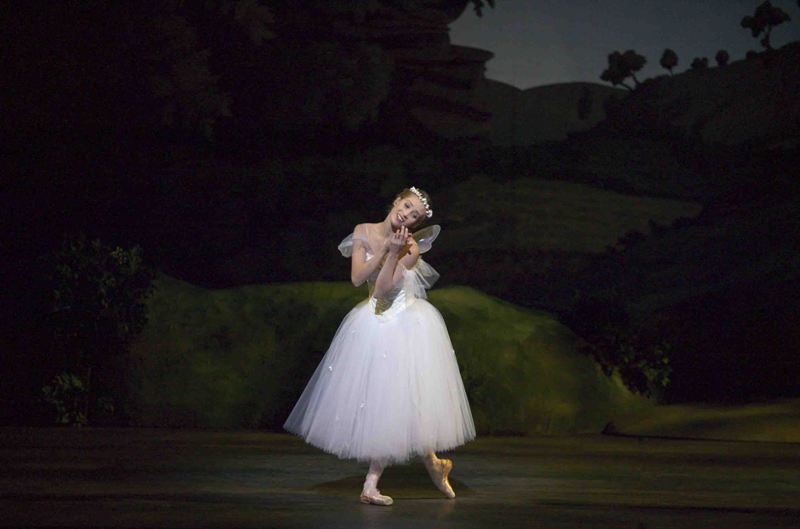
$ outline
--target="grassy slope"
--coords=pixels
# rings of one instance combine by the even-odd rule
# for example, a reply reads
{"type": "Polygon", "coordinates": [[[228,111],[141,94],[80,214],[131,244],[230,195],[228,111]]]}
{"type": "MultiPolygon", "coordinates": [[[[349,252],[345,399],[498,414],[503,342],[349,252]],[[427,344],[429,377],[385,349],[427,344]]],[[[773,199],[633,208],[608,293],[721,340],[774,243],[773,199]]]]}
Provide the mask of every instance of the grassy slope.
{"type": "Polygon", "coordinates": [[[800,443],[800,399],[791,399],[739,406],[681,405],[660,406],[642,413],[633,413],[614,422],[615,426],[620,433],[635,435],[739,440],[744,441],[768,441],[800,443]]]}
{"type": "Polygon", "coordinates": [[[671,125],[685,135],[701,138],[703,142],[734,145],[746,143],[757,145],[797,145],[798,137],[797,121],[800,117],[800,99],[796,96],[800,88],[800,74],[797,67],[800,56],[800,42],[792,42],[769,54],[761,53],[758,58],[735,61],[726,66],[687,71],[675,76],[660,76],[633,92],[624,103],[624,111],[632,121],[642,121],[641,116],[660,117],[659,123],[644,123],[653,126],[671,125]]]}
{"type": "Polygon", "coordinates": [[[586,130],[606,119],[604,101],[610,97],[625,98],[615,119],[632,127],[673,127],[684,135],[699,138],[704,142],[734,145],[744,143],[798,145],[797,122],[800,112],[800,75],[796,66],[800,57],[800,42],[792,42],[770,54],[761,54],[755,59],[733,61],[728,66],[685,71],[673,76],[663,75],[648,80],[633,92],[594,83],[565,83],[520,90],[500,82],[487,80],[482,88],[482,94],[493,114],[491,140],[496,145],[529,145],[546,141],[567,139],[568,134],[586,130]],[[585,89],[592,100],[591,111],[586,120],[579,120],[577,114],[578,101],[585,89]],[[658,117],[657,122],[649,122],[653,117],[658,117]]]}
{"type": "Polygon", "coordinates": [[[442,272],[444,281],[471,285],[483,291],[524,306],[546,308],[552,311],[562,311],[573,295],[575,271],[584,268],[592,255],[598,255],[629,231],[648,233],[650,220],[666,226],[678,218],[696,216],[700,211],[699,204],[689,201],[631,195],[602,189],[591,185],[535,178],[522,178],[503,183],[493,182],[484,177],[474,177],[452,187],[447,194],[441,224],[445,227],[435,246],[437,268],[442,272]]]}
{"type": "Polygon", "coordinates": [[[447,235],[442,237],[442,245],[448,248],[465,246],[480,251],[503,247],[595,253],[604,251],[606,246],[615,244],[619,237],[633,229],[647,234],[649,219],[665,226],[680,217],[694,217],[700,213],[700,205],[694,202],[623,194],[579,183],[530,178],[513,180],[503,184],[476,177],[453,186],[444,221],[449,224],[447,235]]]}
{"type": "MultiPolygon", "coordinates": [[[[797,395],[798,296],[800,262],[797,251],[798,217],[795,152],[778,150],[760,154],[759,147],[796,146],[799,78],[796,66],[800,43],[791,44],[770,57],[654,80],[623,100],[605,123],[562,142],[504,151],[514,158],[497,172],[510,180],[508,198],[497,200],[493,185],[481,182],[452,209],[470,211],[478,201],[469,200],[485,189],[490,200],[499,202],[459,225],[449,226],[450,232],[463,233],[452,242],[464,250],[458,266],[476,271],[474,277],[457,277],[516,302],[559,310],[574,287],[600,297],[618,291],[635,322],[659,330],[679,347],[673,358],[676,370],[672,386],[676,399],[756,399],[797,395]],[[698,222],[664,232],[613,256],[594,255],[573,267],[543,265],[546,255],[507,252],[500,260],[480,255],[480,246],[537,248],[547,244],[547,227],[563,247],[576,249],[582,239],[599,241],[609,217],[618,222],[619,209],[596,210],[577,200],[571,202],[553,197],[544,203],[523,200],[524,190],[514,180],[525,176],[574,181],[634,194],[682,197],[701,201],[707,208],[698,222]],[[513,275],[502,290],[478,282],[487,269],[493,270],[493,284],[513,275]],[[700,141],[724,144],[745,142],[741,149],[703,145],[700,141]],[[579,218],[582,211],[591,211],[591,221],[579,218]],[[496,219],[498,226],[492,228],[486,219],[496,219]]],[[[654,211],[641,211],[641,222],[654,211]]],[[[536,189],[537,182],[524,185],[536,189]]]]}
{"type": "MultiPolygon", "coordinates": [[[[150,322],[132,350],[133,361],[128,408],[143,426],[260,427],[279,428],[330,342],[340,320],[365,294],[347,283],[311,283],[245,286],[233,289],[207,290],[161,275],[156,294],[149,300],[150,322]]],[[[462,286],[431,291],[430,301],[442,312],[450,332],[479,433],[598,431],[618,414],[652,406],[649,402],[628,392],[617,380],[605,377],[591,360],[576,352],[573,334],[545,313],[521,309],[462,286]]]]}

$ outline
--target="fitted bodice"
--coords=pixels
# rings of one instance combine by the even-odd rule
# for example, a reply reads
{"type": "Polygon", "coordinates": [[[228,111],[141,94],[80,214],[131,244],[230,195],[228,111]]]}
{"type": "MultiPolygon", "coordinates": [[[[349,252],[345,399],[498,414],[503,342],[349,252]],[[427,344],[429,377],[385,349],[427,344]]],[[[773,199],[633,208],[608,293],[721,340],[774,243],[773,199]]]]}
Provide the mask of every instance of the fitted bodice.
{"type": "MultiPolygon", "coordinates": [[[[386,295],[379,299],[373,296],[376,282],[383,265],[382,263],[373,271],[367,279],[369,294],[368,302],[376,315],[383,320],[391,319],[395,315],[409,306],[416,299],[407,296],[404,287],[405,281],[403,281],[396,287],[386,293],[386,295]]],[[[371,260],[374,256],[368,250],[365,256],[367,261],[371,260]]],[[[413,273],[409,270],[405,270],[404,274],[413,273]]],[[[403,266],[399,264],[396,266],[403,266]]]]}

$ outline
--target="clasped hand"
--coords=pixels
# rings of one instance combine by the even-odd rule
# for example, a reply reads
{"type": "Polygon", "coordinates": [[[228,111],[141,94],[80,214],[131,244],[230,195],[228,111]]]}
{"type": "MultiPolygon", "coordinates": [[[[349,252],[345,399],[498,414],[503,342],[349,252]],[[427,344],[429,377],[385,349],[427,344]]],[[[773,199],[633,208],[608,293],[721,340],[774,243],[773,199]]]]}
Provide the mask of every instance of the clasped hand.
{"type": "MultiPolygon", "coordinates": [[[[387,241],[389,253],[396,255],[407,245],[410,246],[414,241],[413,237],[410,235],[406,226],[401,226],[398,230],[394,232],[389,236],[387,241]]],[[[410,251],[407,249],[404,253],[410,251]]]]}

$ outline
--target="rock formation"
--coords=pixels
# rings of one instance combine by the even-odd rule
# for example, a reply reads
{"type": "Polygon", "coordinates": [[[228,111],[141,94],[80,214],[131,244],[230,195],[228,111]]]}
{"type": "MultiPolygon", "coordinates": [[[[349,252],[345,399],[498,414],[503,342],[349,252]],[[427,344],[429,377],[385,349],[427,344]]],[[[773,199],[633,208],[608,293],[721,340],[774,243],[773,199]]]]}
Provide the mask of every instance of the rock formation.
{"type": "Polygon", "coordinates": [[[386,130],[398,135],[415,134],[426,131],[436,136],[450,138],[486,136],[489,132],[491,115],[478,90],[484,79],[485,63],[494,55],[490,52],[474,48],[451,45],[448,25],[461,15],[467,5],[467,0],[427,0],[395,4],[377,3],[368,8],[348,8],[315,4],[314,8],[276,9],[278,39],[289,33],[292,37],[340,43],[378,45],[392,64],[393,71],[390,92],[381,105],[380,124],[386,130]]]}

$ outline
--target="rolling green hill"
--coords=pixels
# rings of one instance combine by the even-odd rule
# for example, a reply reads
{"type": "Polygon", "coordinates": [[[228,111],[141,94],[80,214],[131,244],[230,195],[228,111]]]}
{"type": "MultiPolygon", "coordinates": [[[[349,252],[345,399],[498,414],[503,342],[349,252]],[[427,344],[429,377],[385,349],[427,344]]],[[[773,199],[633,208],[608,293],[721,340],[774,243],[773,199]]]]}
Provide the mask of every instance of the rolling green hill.
{"type": "Polygon", "coordinates": [[[452,186],[447,194],[441,222],[445,228],[432,250],[431,263],[441,271],[445,283],[469,284],[483,291],[521,305],[559,312],[569,306],[575,284],[574,275],[589,265],[593,256],[601,256],[608,246],[616,247],[619,239],[631,232],[650,233],[652,223],[664,226],[682,218],[693,218],[700,214],[701,206],[695,202],[665,198],[640,196],[612,191],[586,184],[537,178],[520,178],[506,182],[494,182],[485,177],[474,177],[452,186]]]}
{"type": "MultiPolygon", "coordinates": [[[[305,283],[245,286],[231,289],[206,290],[161,274],[155,294],[148,300],[149,324],[132,348],[126,408],[137,424],[151,426],[232,427],[262,427],[279,429],[326,349],[341,319],[366,293],[345,283],[305,283]]],[[[607,422],[620,414],[645,409],[651,402],[629,392],[618,379],[605,377],[592,360],[576,352],[576,340],[570,331],[544,312],[523,309],[464,287],[452,287],[431,291],[429,300],[441,311],[450,332],[479,433],[543,433],[600,431],[607,422]]]]}
{"type": "Polygon", "coordinates": [[[721,439],[743,441],[787,442],[800,443],[800,399],[783,399],[737,406],[705,405],[676,405],[660,406],[642,412],[635,412],[614,422],[614,427],[618,434],[684,438],[721,439]]]}
{"type": "Polygon", "coordinates": [[[671,131],[712,144],[716,143],[729,145],[748,144],[771,146],[797,146],[800,114],[800,68],[800,42],[792,42],[777,50],[759,53],[755,58],[735,61],[725,66],[685,71],[673,76],[663,75],[645,81],[633,92],[594,83],[564,83],[521,90],[497,81],[486,80],[480,91],[492,113],[490,141],[499,146],[530,145],[547,141],[564,140],[572,133],[588,130],[596,125],[660,133],[671,131]],[[581,120],[578,116],[578,100],[586,96],[590,101],[588,114],[581,120]]]}
{"type": "Polygon", "coordinates": [[[779,49],[760,53],[755,58],[735,61],[726,66],[687,71],[675,76],[659,76],[644,83],[608,113],[609,125],[623,129],[646,132],[660,132],[669,131],[710,144],[747,145],[769,148],[780,147],[797,147],[800,141],[800,99],[797,95],[800,91],[800,42],[792,42],[779,49]]]}
{"type": "Polygon", "coordinates": [[[534,178],[517,179],[503,183],[496,183],[484,177],[474,177],[451,187],[443,221],[448,227],[439,244],[447,249],[468,246],[471,250],[484,251],[503,248],[512,248],[593,253],[602,252],[628,231],[635,230],[645,233],[649,231],[649,220],[665,226],[680,217],[696,217],[702,209],[696,202],[624,194],[585,184],[534,178]]]}

